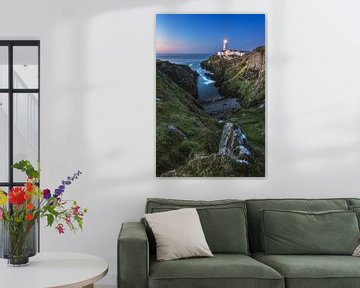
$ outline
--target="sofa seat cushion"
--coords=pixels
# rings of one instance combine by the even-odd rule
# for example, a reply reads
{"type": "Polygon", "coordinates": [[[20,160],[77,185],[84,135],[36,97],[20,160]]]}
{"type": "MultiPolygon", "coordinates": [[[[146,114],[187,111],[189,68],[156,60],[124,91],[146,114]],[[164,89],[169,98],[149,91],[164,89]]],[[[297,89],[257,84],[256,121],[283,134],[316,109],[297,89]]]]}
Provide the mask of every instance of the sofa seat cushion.
{"type": "Polygon", "coordinates": [[[246,255],[226,254],[215,254],[212,258],[193,258],[162,262],[158,262],[154,260],[150,261],[149,278],[149,288],[186,288],[217,288],[221,287],[224,288],[245,287],[263,288],[267,287],[272,288],[285,288],[284,278],[278,272],[246,255]]]}
{"type": "Polygon", "coordinates": [[[320,287],[333,288],[356,288],[360,287],[360,258],[358,257],[338,255],[266,255],[263,253],[256,253],[251,256],[257,260],[273,268],[285,277],[286,288],[316,288],[320,287]]]}

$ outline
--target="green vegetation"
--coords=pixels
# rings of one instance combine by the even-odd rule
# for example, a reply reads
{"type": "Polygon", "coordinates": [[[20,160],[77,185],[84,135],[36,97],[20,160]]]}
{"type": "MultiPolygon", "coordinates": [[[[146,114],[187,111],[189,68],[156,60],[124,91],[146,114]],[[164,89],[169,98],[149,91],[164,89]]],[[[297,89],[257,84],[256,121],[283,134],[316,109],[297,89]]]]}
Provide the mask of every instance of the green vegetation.
{"type": "Polygon", "coordinates": [[[249,176],[254,177],[265,177],[265,112],[265,108],[251,108],[249,109],[241,109],[231,115],[227,120],[234,123],[238,124],[241,128],[243,132],[247,135],[247,139],[254,155],[252,159],[252,164],[249,168],[249,176]]]}
{"type": "MultiPolygon", "coordinates": [[[[219,120],[205,113],[198,101],[196,83],[198,74],[185,65],[178,65],[163,61],[157,61],[156,68],[156,175],[168,177],[265,177],[265,80],[264,58],[265,52],[264,47],[260,47],[245,56],[229,59],[213,56],[206,61],[202,62],[202,67],[212,72],[221,93],[229,97],[238,97],[242,108],[228,115],[223,122],[230,122],[238,125],[242,131],[246,134],[248,147],[251,153],[243,158],[226,153],[222,155],[218,154],[219,144],[224,124],[220,124],[219,120]],[[246,159],[250,165],[245,164],[237,159],[246,159]]],[[[237,154],[241,149],[241,145],[232,148],[237,154]]],[[[236,143],[233,138],[228,143],[236,143]]]]}
{"type": "Polygon", "coordinates": [[[182,166],[177,169],[164,174],[163,176],[170,177],[233,177],[237,177],[248,176],[249,172],[246,166],[237,163],[233,161],[233,160],[226,156],[216,154],[212,154],[208,156],[196,157],[183,166],[182,166]]]}
{"type": "Polygon", "coordinates": [[[258,109],[260,108],[253,108],[251,109],[241,109],[231,115],[228,119],[231,122],[233,122],[239,125],[243,131],[247,135],[248,139],[252,145],[252,147],[258,149],[264,153],[265,139],[265,108],[258,109]]]}
{"type": "Polygon", "coordinates": [[[157,117],[156,138],[157,139],[156,152],[157,161],[156,172],[157,176],[174,169],[187,163],[189,159],[200,156],[208,155],[217,151],[222,128],[218,121],[205,113],[201,108],[194,97],[176,84],[158,69],[156,87],[157,94],[156,113],[157,117]],[[169,128],[170,124],[174,126],[186,136],[186,141],[169,128]]]}

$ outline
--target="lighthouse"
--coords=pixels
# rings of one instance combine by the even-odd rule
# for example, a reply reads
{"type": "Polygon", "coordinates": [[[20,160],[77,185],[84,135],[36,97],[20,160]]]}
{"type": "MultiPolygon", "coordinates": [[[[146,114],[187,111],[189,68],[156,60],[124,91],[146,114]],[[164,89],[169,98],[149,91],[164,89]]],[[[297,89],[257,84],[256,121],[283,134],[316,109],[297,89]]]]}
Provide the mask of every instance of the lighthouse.
{"type": "Polygon", "coordinates": [[[227,43],[228,43],[227,39],[224,39],[223,42],[223,47],[222,51],[224,51],[228,50],[227,43]]]}
{"type": "Polygon", "coordinates": [[[226,59],[232,59],[230,58],[240,57],[247,53],[246,51],[234,50],[230,50],[228,47],[228,41],[229,40],[225,39],[223,41],[222,51],[218,51],[217,54],[219,56],[226,59]]]}

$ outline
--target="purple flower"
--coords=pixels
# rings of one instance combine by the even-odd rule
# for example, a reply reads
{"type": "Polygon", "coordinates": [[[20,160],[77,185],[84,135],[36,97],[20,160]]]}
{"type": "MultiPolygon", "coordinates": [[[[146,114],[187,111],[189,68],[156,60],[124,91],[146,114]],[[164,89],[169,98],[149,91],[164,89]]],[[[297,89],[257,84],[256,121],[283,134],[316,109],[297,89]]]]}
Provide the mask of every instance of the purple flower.
{"type": "Polygon", "coordinates": [[[55,189],[54,196],[54,197],[58,199],[60,195],[65,191],[61,189],[55,189]]]}
{"type": "Polygon", "coordinates": [[[67,185],[71,185],[72,181],[76,180],[82,173],[79,169],[71,178],[71,176],[67,176],[66,180],[62,180],[61,185],[59,185],[57,189],[55,189],[54,193],[54,197],[59,200],[60,196],[65,190],[67,185]]]}
{"type": "Polygon", "coordinates": [[[51,197],[51,193],[49,189],[44,189],[43,192],[43,196],[46,200],[50,198],[51,197]]]}

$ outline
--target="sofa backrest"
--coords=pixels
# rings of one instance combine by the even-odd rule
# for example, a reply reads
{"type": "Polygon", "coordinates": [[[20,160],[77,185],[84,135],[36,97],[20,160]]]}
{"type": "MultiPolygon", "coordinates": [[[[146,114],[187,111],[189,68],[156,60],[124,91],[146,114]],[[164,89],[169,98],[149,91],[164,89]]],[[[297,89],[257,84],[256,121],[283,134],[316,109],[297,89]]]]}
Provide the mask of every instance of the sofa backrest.
{"type": "Polygon", "coordinates": [[[261,238],[261,231],[260,227],[261,223],[261,216],[260,211],[264,209],[294,210],[303,211],[317,211],[340,210],[348,210],[348,204],[347,199],[342,199],[260,199],[246,200],[246,204],[247,208],[249,229],[250,243],[251,251],[254,252],[262,251],[261,238]]]}
{"type": "Polygon", "coordinates": [[[349,208],[353,206],[360,207],[360,199],[358,198],[349,198],[347,199],[349,207],[349,208]]]}
{"type": "MultiPolygon", "coordinates": [[[[226,253],[249,254],[249,249],[247,227],[247,217],[245,201],[241,200],[225,200],[205,201],[181,200],[169,199],[151,198],[147,200],[145,212],[148,213],[153,213],[162,212],[184,208],[196,208],[198,212],[206,240],[210,248],[213,253],[226,253]]],[[[154,252],[154,238],[150,229],[147,226],[147,231],[151,249],[151,252],[154,252]]]]}

